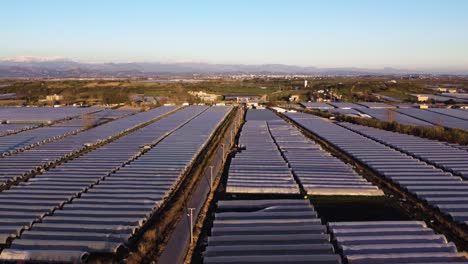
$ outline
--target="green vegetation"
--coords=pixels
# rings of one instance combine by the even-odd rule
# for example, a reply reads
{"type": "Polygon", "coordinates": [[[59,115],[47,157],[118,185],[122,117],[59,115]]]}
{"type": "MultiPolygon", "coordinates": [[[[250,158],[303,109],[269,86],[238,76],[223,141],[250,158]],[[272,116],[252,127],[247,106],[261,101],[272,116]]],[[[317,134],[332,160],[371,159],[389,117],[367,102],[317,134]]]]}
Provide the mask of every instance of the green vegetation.
{"type": "Polygon", "coordinates": [[[171,102],[178,103],[182,102],[197,103],[197,98],[190,95],[188,91],[202,91],[222,95],[232,95],[236,94],[251,95],[266,95],[269,101],[273,103],[286,103],[292,95],[299,96],[301,102],[312,99],[323,98],[328,99],[333,98],[348,102],[365,101],[379,101],[375,94],[385,95],[411,102],[416,100],[408,94],[415,93],[435,93],[435,91],[425,87],[439,83],[449,82],[464,85],[468,80],[439,79],[435,81],[430,79],[406,79],[400,78],[394,81],[389,77],[379,77],[367,76],[365,77],[313,77],[305,78],[301,77],[281,78],[267,77],[239,80],[227,78],[221,79],[192,80],[187,82],[155,82],[135,80],[48,80],[24,81],[2,80],[2,83],[11,85],[1,88],[3,93],[17,93],[19,99],[30,105],[45,104],[42,100],[48,95],[57,94],[65,98],[59,103],[68,104],[77,103],[100,104],[130,103],[129,97],[136,94],[145,96],[166,97],[171,102]],[[308,80],[308,87],[304,88],[304,79],[308,80]]]}
{"type": "Polygon", "coordinates": [[[407,134],[429,139],[436,140],[462,145],[468,145],[468,131],[454,128],[445,128],[441,126],[427,127],[408,125],[402,124],[395,122],[384,121],[372,118],[363,118],[350,116],[337,113],[332,113],[325,111],[307,109],[303,109],[302,112],[313,114],[328,119],[333,116],[335,116],[337,121],[353,123],[354,124],[377,128],[389,131],[407,134]]]}
{"type": "Polygon", "coordinates": [[[432,127],[426,127],[407,125],[402,124],[394,122],[383,121],[375,119],[361,118],[341,115],[340,120],[351,123],[365,126],[377,128],[385,130],[390,131],[412,135],[420,137],[425,138],[453,143],[463,145],[468,145],[468,131],[462,130],[463,129],[445,128],[440,126],[432,127]]]}
{"type": "MultiPolygon", "coordinates": [[[[175,82],[165,83],[134,81],[127,80],[109,81],[104,80],[88,81],[73,80],[57,81],[19,81],[11,82],[10,86],[1,88],[3,93],[17,93],[18,97],[25,100],[25,104],[33,105],[40,104],[39,100],[44,99],[48,95],[55,94],[62,95],[64,98],[62,103],[67,104],[85,102],[89,104],[98,103],[110,104],[119,103],[130,103],[129,95],[140,94],[146,96],[161,96],[170,98],[171,102],[179,103],[184,102],[197,103],[196,99],[187,92],[192,91],[204,91],[208,93],[213,93],[221,95],[241,94],[256,95],[271,95],[273,100],[287,100],[293,92],[291,88],[295,81],[280,79],[253,79],[251,80],[219,80],[195,82],[175,82]]],[[[305,93],[308,91],[301,91],[297,93],[305,93]]]]}
{"type": "Polygon", "coordinates": [[[43,81],[39,82],[35,81],[29,81],[27,82],[14,82],[11,86],[3,88],[4,93],[13,92],[26,101],[26,104],[40,104],[39,99],[44,99],[47,95],[56,94],[62,95],[64,98],[62,103],[69,104],[83,102],[90,104],[97,103],[109,104],[122,103],[130,103],[130,95],[135,94],[142,94],[146,96],[165,96],[173,98],[177,102],[190,101],[190,96],[183,87],[178,84],[161,84],[153,83],[150,84],[125,81],[43,81]]]}
{"type": "Polygon", "coordinates": [[[327,111],[323,111],[312,109],[303,109],[302,112],[309,113],[320,117],[329,119],[330,117],[335,116],[337,115],[332,113],[327,111]]]}
{"type": "Polygon", "coordinates": [[[362,81],[343,84],[337,88],[337,93],[343,95],[342,100],[351,102],[366,101],[378,101],[374,94],[379,94],[388,96],[410,102],[415,102],[415,98],[409,95],[415,93],[435,93],[435,91],[430,89],[426,89],[417,83],[409,81],[403,80],[399,80],[398,83],[391,83],[379,81],[372,81],[362,82],[362,81]]]}

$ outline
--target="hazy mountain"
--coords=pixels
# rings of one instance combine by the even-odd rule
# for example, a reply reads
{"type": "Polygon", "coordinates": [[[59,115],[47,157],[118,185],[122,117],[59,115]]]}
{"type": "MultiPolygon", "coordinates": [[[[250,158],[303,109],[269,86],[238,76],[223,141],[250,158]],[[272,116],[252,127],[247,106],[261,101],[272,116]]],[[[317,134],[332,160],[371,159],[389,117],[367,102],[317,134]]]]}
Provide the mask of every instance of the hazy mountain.
{"type": "Polygon", "coordinates": [[[298,74],[321,75],[343,75],[404,74],[432,73],[449,74],[466,74],[466,72],[460,71],[450,71],[446,70],[440,71],[412,71],[401,69],[388,68],[378,69],[344,68],[325,68],[307,67],[278,64],[252,65],[236,64],[183,63],[152,63],[148,62],[140,63],[101,63],[97,64],[85,63],[81,63],[66,59],[56,58],[48,59],[32,57],[21,57],[21,58],[6,60],[0,60],[0,78],[59,78],[82,77],[149,77],[158,75],[183,74],[298,74]]]}

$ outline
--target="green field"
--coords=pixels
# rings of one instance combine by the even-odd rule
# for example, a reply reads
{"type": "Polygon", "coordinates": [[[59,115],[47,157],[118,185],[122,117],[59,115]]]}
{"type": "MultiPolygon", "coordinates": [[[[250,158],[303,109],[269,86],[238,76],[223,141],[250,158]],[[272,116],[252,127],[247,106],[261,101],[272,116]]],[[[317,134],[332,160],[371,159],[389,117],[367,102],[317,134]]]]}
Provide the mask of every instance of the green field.
{"type": "Polygon", "coordinates": [[[146,96],[161,96],[168,97],[170,102],[177,103],[186,102],[197,103],[197,99],[190,95],[188,91],[203,91],[220,95],[267,95],[270,102],[285,103],[291,95],[299,95],[301,102],[320,97],[319,91],[327,91],[343,101],[353,102],[360,101],[378,101],[375,93],[389,96],[408,101],[414,101],[408,94],[415,93],[435,93],[433,89],[424,88],[429,85],[435,86],[449,82],[454,84],[463,85],[468,81],[462,79],[418,80],[397,79],[397,83],[390,83],[391,77],[325,77],[307,78],[308,88],[303,88],[304,78],[269,78],[265,77],[240,80],[235,80],[227,78],[220,80],[198,80],[191,82],[166,82],[162,83],[126,80],[74,80],[52,81],[48,80],[20,81],[12,81],[2,80],[1,83],[10,85],[1,88],[2,93],[17,93],[19,100],[24,100],[26,104],[39,104],[40,100],[51,94],[58,94],[64,96],[62,104],[68,104],[84,102],[89,104],[100,103],[108,104],[121,103],[130,103],[129,96],[133,94],[142,94],[146,96]]]}

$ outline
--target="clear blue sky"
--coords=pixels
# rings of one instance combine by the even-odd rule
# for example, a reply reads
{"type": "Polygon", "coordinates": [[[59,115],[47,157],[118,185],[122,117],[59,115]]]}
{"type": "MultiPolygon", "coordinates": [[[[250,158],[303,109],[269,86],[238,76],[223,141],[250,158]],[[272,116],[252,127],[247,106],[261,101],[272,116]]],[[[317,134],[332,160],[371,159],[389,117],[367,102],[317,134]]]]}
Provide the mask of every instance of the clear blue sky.
{"type": "Polygon", "coordinates": [[[189,61],[219,63],[240,63],[253,64],[276,63],[329,67],[361,67],[378,68],[387,66],[405,68],[447,68],[468,69],[468,0],[287,0],[242,0],[192,1],[124,0],[12,0],[1,2],[0,25],[0,58],[9,58],[21,56],[62,57],[89,62],[160,61],[164,62],[189,61]]]}

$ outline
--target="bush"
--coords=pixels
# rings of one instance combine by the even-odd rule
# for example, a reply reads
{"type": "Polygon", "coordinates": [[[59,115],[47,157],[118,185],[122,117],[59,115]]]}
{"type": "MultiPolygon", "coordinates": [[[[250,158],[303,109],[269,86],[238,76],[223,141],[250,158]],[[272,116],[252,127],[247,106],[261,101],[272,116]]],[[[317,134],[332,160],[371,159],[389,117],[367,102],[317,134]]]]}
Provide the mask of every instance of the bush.
{"type": "Polygon", "coordinates": [[[340,120],[351,123],[395,132],[407,134],[429,139],[442,141],[462,145],[468,145],[468,131],[460,129],[449,128],[445,128],[441,126],[431,127],[426,127],[407,125],[402,124],[394,122],[383,121],[375,119],[367,119],[347,116],[341,115],[340,120]]]}

